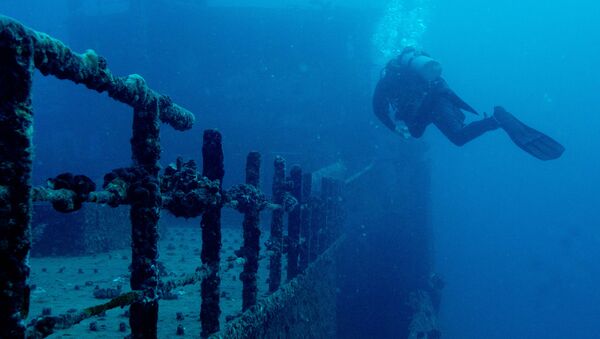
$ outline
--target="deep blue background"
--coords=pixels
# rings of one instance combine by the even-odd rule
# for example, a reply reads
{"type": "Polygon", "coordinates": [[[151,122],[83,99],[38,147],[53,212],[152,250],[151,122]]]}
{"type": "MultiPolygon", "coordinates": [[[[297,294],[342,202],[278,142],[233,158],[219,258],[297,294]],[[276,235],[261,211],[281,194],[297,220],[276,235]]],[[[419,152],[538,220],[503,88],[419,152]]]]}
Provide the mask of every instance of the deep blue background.
{"type": "Polygon", "coordinates": [[[486,136],[461,149],[450,146],[437,131],[431,130],[427,136],[431,146],[433,193],[433,221],[436,231],[437,267],[447,280],[441,316],[444,333],[450,338],[549,338],[600,337],[600,328],[596,325],[600,319],[600,292],[596,287],[600,279],[599,257],[600,217],[598,210],[600,183],[599,129],[600,125],[598,95],[600,73],[596,63],[600,54],[600,27],[596,19],[600,11],[600,4],[592,1],[577,1],[570,3],[550,1],[491,2],[454,1],[437,3],[424,43],[442,62],[451,85],[479,110],[490,112],[494,104],[501,104],[528,123],[548,133],[564,143],[567,149],[561,160],[545,163],[529,157],[512,145],[506,136],[499,132],[486,136]]]}
{"type": "MultiPolygon", "coordinates": [[[[399,296],[390,293],[410,263],[398,260],[398,242],[412,223],[433,225],[436,268],[446,281],[440,318],[444,338],[600,338],[599,242],[600,140],[599,98],[600,4],[590,0],[570,2],[525,0],[520,2],[430,1],[427,30],[420,44],[444,64],[444,75],[453,88],[478,110],[490,112],[494,104],[501,104],[524,121],[560,140],[568,149],[560,160],[543,163],[520,152],[500,130],[458,149],[431,127],[423,138],[430,147],[426,155],[431,167],[431,215],[422,215],[428,205],[425,191],[415,195],[415,201],[397,201],[406,187],[428,187],[426,178],[409,176],[397,159],[411,159],[408,163],[426,171],[429,165],[408,155],[422,148],[422,144],[404,144],[378,126],[369,109],[375,69],[371,39],[383,11],[373,10],[360,12],[330,9],[320,11],[260,10],[245,8],[229,10],[184,9],[152,2],[141,12],[104,16],[66,1],[4,1],[0,4],[0,12],[20,19],[28,25],[58,37],[79,52],[92,47],[108,59],[110,68],[117,74],[141,73],[152,87],[171,95],[175,101],[197,113],[198,125],[184,135],[163,127],[164,165],[179,154],[198,159],[202,129],[215,126],[224,132],[228,184],[240,182],[245,152],[256,149],[265,153],[265,189],[273,156],[280,153],[312,170],[342,158],[350,169],[360,169],[375,159],[378,168],[369,179],[380,194],[353,200],[353,207],[374,213],[359,213],[348,224],[366,238],[357,248],[364,261],[356,261],[356,276],[340,283],[344,287],[361,286],[369,292],[354,290],[355,304],[345,310],[346,319],[366,319],[366,324],[351,323],[357,336],[392,337],[399,296]]],[[[39,183],[64,170],[89,174],[98,182],[106,171],[129,163],[130,109],[73,84],[40,77],[35,78],[36,142],[35,182],[39,183]]]]}

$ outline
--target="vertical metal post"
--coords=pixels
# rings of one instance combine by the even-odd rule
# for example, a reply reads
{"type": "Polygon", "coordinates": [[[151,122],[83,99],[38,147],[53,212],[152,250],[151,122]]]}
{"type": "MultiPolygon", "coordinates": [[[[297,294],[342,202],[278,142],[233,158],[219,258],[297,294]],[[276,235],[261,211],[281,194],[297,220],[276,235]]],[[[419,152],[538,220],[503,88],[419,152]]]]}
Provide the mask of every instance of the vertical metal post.
{"type": "Polygon", "coordinates": [[[310,205],[312,185],[312,173],[305,173],[302,177],[302,191],[300,204],[301,208],[301,239],[299,255],[299,270],[301,271],[305,270],[308,265],[309,259],[309,253],[311,233],[311,210],[310,205]]]}
{"type": "MultiPolygon", "coordinates": [[[[245,260],[243,271],[240,276],[240,280],[243,282],[242,305],[243,312],[256,304],[257,296],[257,281],[256,277],[258,269],[258,264],[260,245],[259,210],[256,208],[245,213],[243,223],[243,232],[244,242],[242,252],[244,256],[245,260]]],[[[252,152],[248,154],[246,165],[246,184],[251,185],[258,189],[260,182],[260,171],[261,155],[257,152],[252,152]]]]}
{"type": "Polygon", "coordinates": [[[30,271],[27,261],[30,248],[31,188],[32,153],[31,142],[33,114],[30,95],[32,82],[33,64],[33,43],[20,26],[8,24],[5,30],[0,31],[0,241],[0,338],[25,338],[24,319],[28,316],[30,289],[27,283],[30,271]]]}
{"type": "Polygon", "coordinates": [[[274,163],[274,172],[272,189],[273,193],[272,202],[283,207],[273,211],[272,214],[270,240],[271,249],[269,283],[269,291],[272,292],[276,291],[280,285],[281,281],[281,263],[283,247],[283,225],[284,209],[283,209],[285,190],[285,161],[282,157],[276,156],[274,163]]]}
{"type": "Polygon", "coordinates": [[[297,199],[298,203],[295,209],[289,212],[288,219],[288,250],[287,255],[288,259],[287,272],[287,279],[288,281],[297,276],[298,272],[299,247],[300,237],[302,189],[302,169],[296,165],[291,168],[290,175],[290,180],[289,182],[292,196],[297,199]]]}
{"type": "Polygon", "coordinates": [[[158,175],[159,171],[160,145],[159,132],[160,126],[158,104],[154,110],[146,110],[134,109],[133,128],[133,134],[131,142],[134,167],[140,173],[129,189],[129,199],[131,203],[130,216],[132,227],[132,258],[130,284],[132,290],[141,290],[145,292],[145,300],[133,303],[130,308],[130,324],[133,338],[157,338],[158,304],[157,298],[158,274],[157,264],[158,252],[158,224],[162,201],[158,175]]]}
{"type": "MultiPolygon", "coordinates": [[[[202,232],[202,244],[201,257],[202,263],[207,265],[212,272],[201,282],[201,298],[202,296],[200,316],[202,328],[201,332],[201,336],[205,338],[219,330],[219,318],[221,311],[219,303],[220,301],[220,278],[219,273],[220,263],[221,235],[221,213],[222,205],[218,204],[207,209],[202,216],[201,224],[202,232]]],[[[221,134],[215,130],[205,130],[203,138],[203,146],[202,150],[203,162],[203,175],[211,180],[218,180],[222,184],[224,173],[224,165],[221,134]]]]}

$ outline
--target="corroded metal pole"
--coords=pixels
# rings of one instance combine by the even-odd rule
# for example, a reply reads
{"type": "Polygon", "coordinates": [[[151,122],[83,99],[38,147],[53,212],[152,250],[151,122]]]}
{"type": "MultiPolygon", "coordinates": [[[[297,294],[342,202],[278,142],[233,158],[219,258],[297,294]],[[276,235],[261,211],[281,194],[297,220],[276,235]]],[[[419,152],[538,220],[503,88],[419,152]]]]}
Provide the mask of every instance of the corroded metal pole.
{"type": "Polygon", "coordinates": [[[107,190],[90,192],[87,197],[81,198],[75,191],[67,189],[59,189],[57,190],[45,187],[32,187],[32,200],[35,202],[49,202],[55,205],[67,206],[66,211],[67,212],[78,210],[82,202],[101,204],[112,206],[117,206],[123,204],[127,198],[126,193],[126,187],[124,184],[121,191],[111,191],[107,190]]]}
{"type": "Polygon", "coordinates": [[[30,249],[31,189],[32,150],[31,143],[33,114],[30,95],[32,82],[33,64],[33,42],[19,25],[9,24],[0,28],[0,179],[0,338],[25,338],[24,320],[28,315],[30,290],[27,281],[30,270],[26,261],[30,249]]]}
{"type": "MultiPolygon", "coordinates": [[[[60,79],[67,79],[79,84],[84,84],[87,88],[100,92],[107,92],[110,97],[142,111],[153,110],[158,102],[159,116],[160,120],[179,130],[186,130],[191,128],[195,118],[192,113],[172,102],[170,98],[155,91],[148,87],[145,81],[140,75],[134,74],[122,77],[114,76],[108,68],[106,60],[91,49],[81,54],[74,52],[62,42],[44,33],[36,31],[26,27],[17,21],[8,17],[0,15],[0,30],[5,35],[12,33],[18,29],[21,37],[33,42],[35,67],[44,75],[52,75],[60,79]]],[[[16,37],[12,34],[12,38],[16,37]]]]}
{"type": "MultiPolygon", "coordinates": [[[[202,232],[202,240],[201,261],[211,270],[211,274],[201,282],[201,306],[200,317],[202,326],[201,333],[201,337],[207,337],[213,333],[219,331],[220,301],[220,278],[219,273],[221,241],[221,212],[222,206],[220,202],[218,204],[208,207],[202,216],[201,224],[202,232]]],[[[203,138],[203,145],[202,149],[203,163],[203,175],[211,180],[218,180],[221,186],[224,175],[224,165],[221,134],[215,130],[205,130],[203,138]]]]}
{"type": "Polygon", "coordinates": [[[35,66],[44,75],[53,75],[60,79],[67,79],[99,92],[107,92],[109,96],[134,108],[134,128],[132,142],[134,166],[142,171],[128,190],[128,200],[131,200],[132,242],[132,263],[131,288],[144,292],[144,301],[132,304],[130,321],[133,337],[151,338],[156,336],[156,326],[157,304],[155,299],[157,282],[156,261],[157,224],[161,202],[158,179],[159,137],[159,119],[179,130],[190,129],[194,121],[193,114],[172,102],[170,98],[149,88],[141,76],[134,74],[124,77],[115,77],[108,68],[106,60],[90,49],[82,54],[75,53],[60,41],[40,32],[29,29],[13,19],[0,15],[0,227],[0,325],[0,337],[20,338],[24,336],[22,320],[28,312],[29,291],[26,282],[29,272],[26,259],[30,247],[29,232],[31,201],[31,152],[32,117],[30,93],[32,72],[35,66]]]}
{"type": "Polygon", "coordinates": [[[292,196],[297,199],[298,205],[295,209],[289,212],[288,219],[288,250],[287,255],[288,255],[287,278],[288,281],[296,277],[298,273],[299,245],[300,241],[301,213],[302,189],[302,170],[298,165],[292,167],[290,174],[290,183],[289,181],[292,196]]]}
{"type": "Polygon", "coordinates": [[[299,267],[300,271],[304,271],[308,265],[309,259],[309,254],[311,231],[311,209],[309,204],[311,199],[312,181],[312,173],[305,173],[302,177],[302,194],[300,202],[301,212],[301,236],[302,240],[300,244],[299,259],[299,267]]]}
{"type": "Polygon", "coordinates": [[[158,103],[156,103],[155,109],[146,111],[134,109],[133,132],[131,143],[134,166],[141,170],[141,174],[129,188],[129,199],[131,203],[130,215],[132,226],[132,259],[130,284],[132,290],[140,290],[144,292],[145,296],[144,300],[132,303],[130,310],[130,324],[133,338],[157,338],[158,303],[157,299],[158,275],[157,263],[158,253],[158,224],[162,199],[161,197],[158,174],[159,170],[160,147],[159,130],[160,125],[159,118],[158,103]]]}
{"type": "MultiPolygon", "coordinates": [[[[272,217],[270,235],[271,256],[270,259],[269,286],[269,291],[272,292],[276,291],[280,285],[281,281],[281,263],[283,248],[283,226],[284,208],[273,210],[272,217]]],[[[273,195],[272,200],[273,204],[284,205],[285,186],[285,161],[282,157],[276,156],[274,163],[274,172],[272,189],[273,195]]]]}
{"type": "MultiPolygon", "coordinates": [[[[242,309],[244,311],[256,304],[257,296],[257,281],[256,277],[258,269],[258,264],[260,244],[259,211],[258,206],[253,206],[255,207],[244,213],[243,228],[243,232],[244,242],[242,251],[245,261],[243,271],[240,276],[240,279],[243,283],[243,302],[242,309]]],[[[246,166],[246,184],[251,185],[258,189],[260,182],[260,169],[261,157],[259,152],[252,152],[248,154],[246,166]]]]}

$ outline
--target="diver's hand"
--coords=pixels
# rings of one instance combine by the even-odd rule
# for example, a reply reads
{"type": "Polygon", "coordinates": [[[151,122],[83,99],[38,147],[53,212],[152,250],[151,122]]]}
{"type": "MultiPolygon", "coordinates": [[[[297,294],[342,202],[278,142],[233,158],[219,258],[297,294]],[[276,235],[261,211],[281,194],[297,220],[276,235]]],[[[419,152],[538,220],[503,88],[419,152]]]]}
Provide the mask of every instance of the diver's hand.
{"type": "Polygon", "coordinates": [[[411,136],[409,131],[406,125],[396,125],[394,132],[394,133],[399,135],[404,139],[406,140],[410,138],[411,136]]]}

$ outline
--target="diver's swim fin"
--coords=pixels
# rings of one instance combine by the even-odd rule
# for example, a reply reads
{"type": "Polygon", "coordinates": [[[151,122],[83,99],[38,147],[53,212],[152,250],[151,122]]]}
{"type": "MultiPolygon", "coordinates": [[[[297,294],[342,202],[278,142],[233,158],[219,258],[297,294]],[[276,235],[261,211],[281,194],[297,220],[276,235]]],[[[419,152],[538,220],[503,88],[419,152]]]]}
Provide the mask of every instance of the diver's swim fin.
{"type": "Polygon", "coordinates": [[[497,105],[494,110],[494,117],[500,125],[516,145],[536,158],[543,160],[551,160],[559,158],[563,153],[565,149],[562,145],[550,137],[524,124],[503,108],[497,105]]]}

